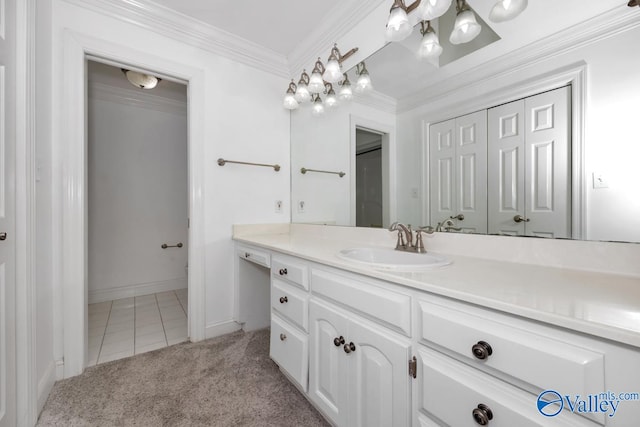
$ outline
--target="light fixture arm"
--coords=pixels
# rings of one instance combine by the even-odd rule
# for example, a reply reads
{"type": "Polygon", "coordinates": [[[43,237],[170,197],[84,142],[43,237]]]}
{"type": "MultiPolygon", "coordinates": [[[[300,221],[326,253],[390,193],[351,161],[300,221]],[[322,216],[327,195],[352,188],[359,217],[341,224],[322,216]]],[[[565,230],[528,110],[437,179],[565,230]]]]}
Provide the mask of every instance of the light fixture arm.
{"type": "Polygon", "coordinates": [[[340,82],[339,81],[339,85],[351,85],[351,81],[350,83],[348,75],[347,73],[344,73],[344,80],[340,82]]]}
{"type": "Polygon", "coordinates": [[[325,82],[324,87],[325,85],[325,89],[324,93],[327,94],[328,94],[333,91],[333,85],[331,83],[327,82],[325,82]]]}
{"type": "Polygon", "coordinates": [[[466,0],[456,0],[456,8],[457,14],[459,14],[464,11],[466,10],[470,10],[470,8],[466,2],[466,0]]]}
{"type": "Polygon", "coordinates": [[[290,83],[288,88],[287,93],[291,94],[295,94],[297,87],[293,79],[292,79],[290,83]]]}
{"type": "Polygon", "coordinates": [[[335,43],[333,48],[331,49],[331,53],[329,57],[328,61],[334,60],[338,61],[338,63],[342,64],[342,62],[346,60],[351,56],[356,53],[359,49],[358,47],[353,48],[344,54],[344,55],[340,53],[340,51],[337,46],[337,43],[335,43]]]}
{"type": "Polygon", "coordinates": [[[390,10],[391,11],[392,11],[397,8],[402,8],[407,14],[411,12],[417,8],[420,4],[422,0],[415,0],[411,5],[407,6],[405,4],[404,0],[394,0],[394,2],[390,10]]]}
{"type": "Polygon", "coordinates": [[[300,79],[298,83],[299,85],[301,84],[308,85],[310,80],[310,78],[308,74],[306,73],[306,69],[303,69],[300,79]]]}
{"type": "Polygon", "coordinates": [[[368,70],[366,68],[364,61],[363,61],[356,65],[356,74],[359,75],[363,74],[364,73],[368,74],[368,70]]]}
{"type": "Polygon", "coordinates": [[[323,74],[325,70],[325,68],[321,61],[321,59],[319,56],[313,68],[312,74],[315,73],[323,74]]]}
{"type": "Polygon", "coordinates": [[[424,20],[422,21],[421,22],[421,35],[425,36],[424,35],[429,32],[435,33],[435,31],[431,25],[431,21],[429,20],[424,20]],[[427,26],[425,27],[425,22],[427,26]]]}

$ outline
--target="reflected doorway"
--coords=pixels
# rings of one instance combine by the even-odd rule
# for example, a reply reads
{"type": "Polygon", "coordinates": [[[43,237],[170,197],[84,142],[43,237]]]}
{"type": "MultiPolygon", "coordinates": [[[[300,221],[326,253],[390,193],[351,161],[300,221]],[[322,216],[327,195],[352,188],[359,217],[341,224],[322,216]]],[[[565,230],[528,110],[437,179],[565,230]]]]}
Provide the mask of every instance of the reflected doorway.
{"type": "Polygon", "coordinates": [[[363,128],[356,128],[356,159],[355,163],[356,169],[355,177],[356,181],[356,227],[372,227],[379,228],[383,227],[383,156],[382,143],[384,134],[363,128]]]}

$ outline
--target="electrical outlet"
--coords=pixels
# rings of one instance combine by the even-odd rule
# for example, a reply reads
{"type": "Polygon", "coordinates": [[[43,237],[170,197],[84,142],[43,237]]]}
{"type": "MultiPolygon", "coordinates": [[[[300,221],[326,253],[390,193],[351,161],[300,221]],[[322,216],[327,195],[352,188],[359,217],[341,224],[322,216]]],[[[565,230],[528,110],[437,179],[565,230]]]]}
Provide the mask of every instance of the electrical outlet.
{"type": "Polygon", "coordinates": [[[603,173],[594,172],[593,175],[593,188],[595,189],[608,188],[608,183],[603,173]]]}
{"type": "Polygon", "coordinates": [[[298,204],[298,213],[304,213],[305,211],[305,202],[303,201],[299,201],[298,204]]]}
{"type": "Polygon", "coordinates": [[[281,200],[277,200],[276,202],[275,200],[275,212],[278,213],[282,213],[282,202],[281,200]]]}

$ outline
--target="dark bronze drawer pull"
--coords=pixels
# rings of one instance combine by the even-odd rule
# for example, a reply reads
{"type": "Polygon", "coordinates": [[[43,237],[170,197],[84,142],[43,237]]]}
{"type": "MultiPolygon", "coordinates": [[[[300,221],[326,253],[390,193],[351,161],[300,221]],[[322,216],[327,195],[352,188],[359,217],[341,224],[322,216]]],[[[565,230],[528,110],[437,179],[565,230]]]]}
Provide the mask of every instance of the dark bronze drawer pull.
{"type": "Polygon", "coordinates": [[[491,347],[486,341],[480,341],[472,346],[472,352],[474,356],[478,359],[483,360],[487,359],[492,353],[493,351],[491,347]]]}

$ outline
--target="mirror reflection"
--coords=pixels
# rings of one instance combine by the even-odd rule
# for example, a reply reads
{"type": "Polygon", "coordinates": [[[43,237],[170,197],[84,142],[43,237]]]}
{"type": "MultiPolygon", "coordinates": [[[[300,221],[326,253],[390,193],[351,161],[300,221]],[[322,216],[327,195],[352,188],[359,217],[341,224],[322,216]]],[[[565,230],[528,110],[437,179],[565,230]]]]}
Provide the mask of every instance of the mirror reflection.
{"type": "MultiPolygon", "coordinates": [[[[291,113],[292,222],[298,222],[386,228],[394,221],[420,226],[454,223],[442,231],[618,241],[640,242],[640,169],[636,165],[640,151],[635,124],[640,81],[632,70],[640,69],[640,57],[634,54],[640,33],[640,10],[621,1],[585,2],[532,2],[517,18],[497,24],[489,19],[493,2],[479,0],[467,2],[483,29],[477,37],[459,48],[448,40],[456,19],[455,4],[442,16],[426,24],[418,23],[406,39],[388,44],[365,60],[374,90],[326,109],[322,117],[314,117],[308,104],[291,113]],[[438,57],[420,58],[421,42],[428,27],[437,35],[443,51],[438,57]],[[345,175],[299,172],[303,168],[341,172],[345,175]]],[[[345,73],[353,83],[358,77],[355,67],[345,73]]]]}

